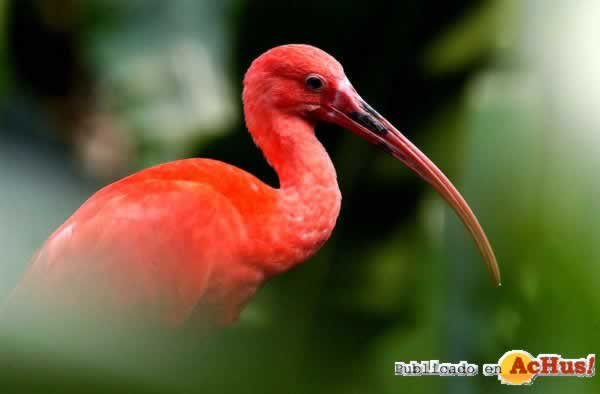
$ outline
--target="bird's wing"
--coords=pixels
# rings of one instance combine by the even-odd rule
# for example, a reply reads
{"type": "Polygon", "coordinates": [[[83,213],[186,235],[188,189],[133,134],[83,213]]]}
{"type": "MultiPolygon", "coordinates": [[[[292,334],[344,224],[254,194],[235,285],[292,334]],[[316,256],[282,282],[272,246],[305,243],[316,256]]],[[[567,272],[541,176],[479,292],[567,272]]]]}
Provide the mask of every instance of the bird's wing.
{"type": "Polygon", "coordinates": [[[49,238],[37,254],[13,297],[39,295],[36,299],[57,299],[65,303],[79,304],[83,298],[93,299],[94,303],[120,310],[124,313],[157,316],[164,322],[176,324],[184,320],[198,302],[205,300],[219,302],[218,298],[228,296],[216,293],[219,288],[227,288],[238,266],[237,256],[242,254],[238,249],[246,237],[244,224],[238,208],[228,197],[219,192],[209,183],[195,180],[145,176],[126,180],[99,192],[89,200],[49,238]]]}

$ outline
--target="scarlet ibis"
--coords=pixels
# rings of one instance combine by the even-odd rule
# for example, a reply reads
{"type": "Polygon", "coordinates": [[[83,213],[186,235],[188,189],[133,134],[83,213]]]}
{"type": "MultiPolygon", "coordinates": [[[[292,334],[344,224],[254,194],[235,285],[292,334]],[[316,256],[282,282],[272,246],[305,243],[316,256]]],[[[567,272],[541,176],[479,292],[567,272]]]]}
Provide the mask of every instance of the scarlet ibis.
{"type": "Polygon", "coordinates": [[[317,121],[333,122],[382,147],[433,186],[455,211],[473,237],[496,284],[500,283],[499,269],[492,249],[483,230],[468,205],[445,175],[399,131],[361,98],[348,80],[340,63],[324,51],[308,45],[284,45],[269,50],[252,63],[244,78],[243,100],[246,124],[255,142],[278,175],[280,187],[271,187],[243,170],[219,161],[196,158],[171,162],[143,170],[107,186],[96,193],[50,236],[36,255],[12,297],[17,300],[24,297],[42,302],[59,302],[65,306],[92,305],[117,313],[140,315],[169,326],[178,326],[194,314],[218,327],[236,321],[242,309],[266,279],[286,271],[312,256],[330,236],[338,216],[341,200],[334,167],[326,151],[315,136],[314,127],[317,121]]]}

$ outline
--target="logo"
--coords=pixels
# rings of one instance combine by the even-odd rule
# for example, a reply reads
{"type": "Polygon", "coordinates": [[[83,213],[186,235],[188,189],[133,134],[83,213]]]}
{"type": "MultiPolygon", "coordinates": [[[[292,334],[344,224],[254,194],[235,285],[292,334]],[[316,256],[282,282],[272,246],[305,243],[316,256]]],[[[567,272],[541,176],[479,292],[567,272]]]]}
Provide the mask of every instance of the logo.
{"type": "MultiPolygon", "coordinates": [[[[595,354],[589,354],[584,358],[565,358],[559,354],[539,354],[535,357],[527,351],[521,350],[510,350],[502,355],[497,363],[483,364],[481,369],[484,376],[496,376],[502,384],[511,385],[531,385],[538,376],[556,376],[593,377],[595,373],[595,354]]],[[[433,376],[454,377],[471,377],[479,374],[479,365],[463,361],[457,363],[443,362],[436,360],[429,360],[425,361],[395,362],[394,372],[396,376],[409,377],[433,376]]]]}
{"type": "Polygon", "coordinates": [[[483,369],[486,376],[497,375],[501,383],[509,385],[531,385],[537,376],[565,376],[588,377],[594,376],[595,370],[595,354],[590,354],[585,358],[570,359],[564,358],[558,354],[539,354],[535,357],[523,350],[512,350],[505,353],[499,360],[497,365],[486,364],[483,369]]]}

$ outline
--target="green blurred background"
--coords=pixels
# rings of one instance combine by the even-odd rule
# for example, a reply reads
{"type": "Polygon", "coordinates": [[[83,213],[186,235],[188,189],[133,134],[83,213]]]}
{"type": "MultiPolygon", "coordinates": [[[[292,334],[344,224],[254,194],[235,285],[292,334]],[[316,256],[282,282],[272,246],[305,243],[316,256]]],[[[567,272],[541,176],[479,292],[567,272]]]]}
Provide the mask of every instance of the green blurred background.
{"type": "MultiPolygon", "coordinates": [[[[106,183],[148,165],[185,157],[212,157],[243,167],[275,186],[277,180],[246,132],[241,115],[241,79],[250,62],[268,48],[284,43],[308,43],[322,48],[340,60],[357,90],[448,174],[475,210],[495,249],[503,274],[503,287],[493,288],[473,243],[452,211],[421,179],[373,146],[333,126],[318,125],[318,133],[335,163],[344,200],[341,215],[331,240],[311,261],[269,282],[243,314],[239,324],[203,341],[190,334],[183,343],[131,364],[114,355],[71,354],[32,343],[16,345],[10,337],[0,341],[0,392],[242,393],[463,393],[512,391],[494,378],[393,377],[394,361],[429,360],[493,363],[509,349],[523,349],[533,353],[558,353],[573,359],[597,352],[599,339],[600,184],[595,173],[600,161],[600,5],[597,1],[491,0],[319,1],[187,0],[0,0],[0,300],[14,287],[36,249],[90,194],[106,183]]],[[[547,393],[598,393],[599,379],[541,378],[526,390],[547,393]]]]}

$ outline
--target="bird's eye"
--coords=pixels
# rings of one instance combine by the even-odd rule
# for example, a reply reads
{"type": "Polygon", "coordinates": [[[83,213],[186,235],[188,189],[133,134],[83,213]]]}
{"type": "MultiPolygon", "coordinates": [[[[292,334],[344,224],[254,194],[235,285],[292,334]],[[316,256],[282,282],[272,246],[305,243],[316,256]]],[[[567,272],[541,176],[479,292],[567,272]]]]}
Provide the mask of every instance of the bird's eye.
{"type": "Polygon", "coordinates": [[[306,78],[305,83],[306,87],[311,90],[316,91],[320,90],[323,86],[324,83],[322,78],[318,76],[314,75],[311,75],[306,78]]]}

